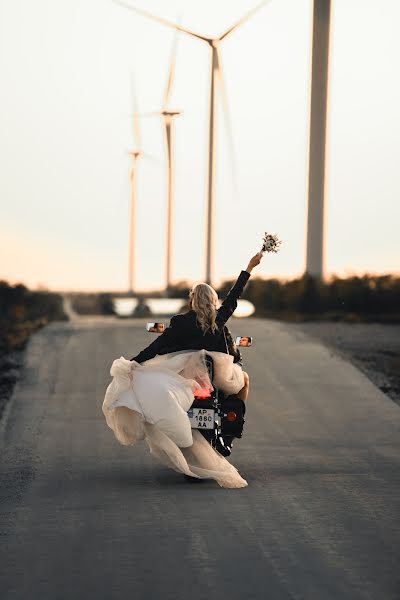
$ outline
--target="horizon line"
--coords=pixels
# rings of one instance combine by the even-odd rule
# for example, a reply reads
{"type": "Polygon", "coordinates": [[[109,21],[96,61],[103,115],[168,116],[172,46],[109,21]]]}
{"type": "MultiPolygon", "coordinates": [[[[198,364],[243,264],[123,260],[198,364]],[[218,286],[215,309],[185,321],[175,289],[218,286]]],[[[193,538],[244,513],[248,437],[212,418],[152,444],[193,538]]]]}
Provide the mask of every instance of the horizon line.
{"type": "MultiPolygon", "coordinates": [[[[10,280],[0,276],[0,281],[12,286],[22,285],[32,291],[45,291],[62,294],[75,293],[88,293],[93,294],[98,293],[119,294],[123,293],[130,294],[129,289],[121,287],[119,288],[95,287],[91,288],[69,287],[51,287],[44,283],[39,283],[34,286],[28,284],[20,280],[10,280]]],[[[365,277],[400,277],[400,271],[382,271],[378,272],[368,271],[358,272],[354,271],[341,274],[333,271],[326,274],[323,280],[328,282],[334,279],[350,279],[356,277],[362,278],[365,277]]],[[[306,274],[303,272],[292,276],[255,274],[251,275],[253,280],[278,280],[284,282],[294,281],[302,278],[306,274]]],[[[134,296],[151,293],[159,294],[165,291],[165,287],[147,287],[133,292],[134,296]]],[[[193,281],[184,279],[180,279],[172,283],[171,287],[189,287],[201,281],[200,279],[193,281]]],[[[219,279],[221,280],[215,287],[217,289],[229,281],[233,281],[237,278],[237,274],[219,279]]]]}

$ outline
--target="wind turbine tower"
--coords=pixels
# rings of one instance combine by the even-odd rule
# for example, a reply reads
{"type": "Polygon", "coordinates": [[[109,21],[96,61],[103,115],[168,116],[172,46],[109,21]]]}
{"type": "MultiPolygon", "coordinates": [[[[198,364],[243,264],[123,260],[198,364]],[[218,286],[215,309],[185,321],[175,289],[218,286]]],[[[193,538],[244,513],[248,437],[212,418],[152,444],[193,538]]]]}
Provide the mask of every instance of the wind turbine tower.
{"type": "Polygon", "coordinates": [[[224,91],[222,68],[220,56],[220,43],[243,24],[270,0],[265,0],[247,13],[220,36],[216,38],[210,38],[194,32],[160,17],[151,14],[144,10],[135,7],[121,0],[114,0],[114,2],[132,10],[138,14],[200,40],[207,44],[211,54],[210,67],[209,92],[208,146],[208,157],[206,189],[206,282],[212,285],[214,274],[215,198],[215,141],[216,119],[216,106],[218,86],[224,91]]]}
{"type": "Polygon", "coordinates": [[[166,226],[166,292],[171,288],[173,252],[173,173],[174,169],[173,158],[173,119],[181,113],[177,111],[164,110],[160,113],[164,122],[166,149],[167,177],[167,208],[166,215],[167,219],[166,226]]]}
{"type": "Polygon", "coordinates": [[[133,137],[136,149],[128,151],[132,161],[129,173],[130,201],[129,233],[128,256],[128,291],[130,295],[133,295],[135,283],[135,247],[136,237],[135,233],[136,225],[136,184],[137,168],[139,159],[143,154],[141,147],[141,138],[136,99],[134,92],[133,85],[132,87],[133,101],[134,105],[133,122],[133,137]]]}
{"type": "Polygon", "coordinates": [[[309,159],[307,237],[306,273],[315,277],[322,278],[324,269],[324,244],[326,183],[325,179],[326,163],[327,116],[330,22],[330,0],[314,0],[311,97],[309,159]]]}
{"type": "Polygon", "coordinates": [[[173,81],[175,68],[176,56],[177,34],[174,41],[163,103],[163,108],[160,114],[163,120],[165,137],[166,151],[167,190],[166,228],[166,262],[165,266],[166,278],[166,294],[171,286],[173,254],[173,210],[174,206],[173,201],[174,165],[173,144],[173,122],[174,118],[180,115],[181,111],[168,109],[169,102],[173,81]]]}

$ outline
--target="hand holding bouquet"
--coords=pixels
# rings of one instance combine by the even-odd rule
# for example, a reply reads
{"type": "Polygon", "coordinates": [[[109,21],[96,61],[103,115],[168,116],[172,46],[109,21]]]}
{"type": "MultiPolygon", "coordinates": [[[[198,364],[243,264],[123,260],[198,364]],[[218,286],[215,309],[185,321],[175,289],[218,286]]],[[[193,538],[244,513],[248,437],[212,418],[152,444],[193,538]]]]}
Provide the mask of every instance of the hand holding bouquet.
{"type": "Polygon", "coordinates": [[[268,234],[266,231],[263,240],[263,244],[261,250],[255,255],[251,258],[248,265],[246,270],[249,274],[255,266],[259,265],[262,259],[265,252],[278,252],[281,242],[276,235],[268,234]]]}

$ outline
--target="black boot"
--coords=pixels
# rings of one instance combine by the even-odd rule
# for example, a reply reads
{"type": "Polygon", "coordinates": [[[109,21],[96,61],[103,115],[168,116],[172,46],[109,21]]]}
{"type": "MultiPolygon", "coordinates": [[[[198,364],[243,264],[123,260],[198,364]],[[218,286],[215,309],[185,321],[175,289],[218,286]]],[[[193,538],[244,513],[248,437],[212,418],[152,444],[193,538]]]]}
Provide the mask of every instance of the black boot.
{"type": "Polygon", "coordinates": [[[235,438],[235,436],[228,436],[226,435],[222,437],[222,438],[224,442],[224,445],[232,451],[233,442],[235,438]]]}

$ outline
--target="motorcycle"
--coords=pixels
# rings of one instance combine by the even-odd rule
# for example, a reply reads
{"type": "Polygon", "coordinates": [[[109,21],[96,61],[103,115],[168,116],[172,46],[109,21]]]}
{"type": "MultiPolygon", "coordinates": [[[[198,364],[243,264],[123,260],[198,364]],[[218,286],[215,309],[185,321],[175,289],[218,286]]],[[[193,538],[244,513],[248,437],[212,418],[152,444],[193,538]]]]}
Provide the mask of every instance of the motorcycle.
{"type": "MultiPolygon", "coordinates": [[[[193,402],[188,412],[188,416],[192,429],[197,429],[216,451],[225,457],[230,456],[234,438],[240,439],[243,435],[246,407],[244,401],[233,395],[227,397],[214,383],[214,364],[211,356],[206,354],[206,365],[213,388],[212,392],[205,395],[202,389],[195,392],[193,402]]],[[[147,323],[146,330],[153,333],[162,333],[164,329],[164,323],[147,323]]],[[[236,337],[236,345],[242,348],[252,346],[252,337],[236,337]]]]}

